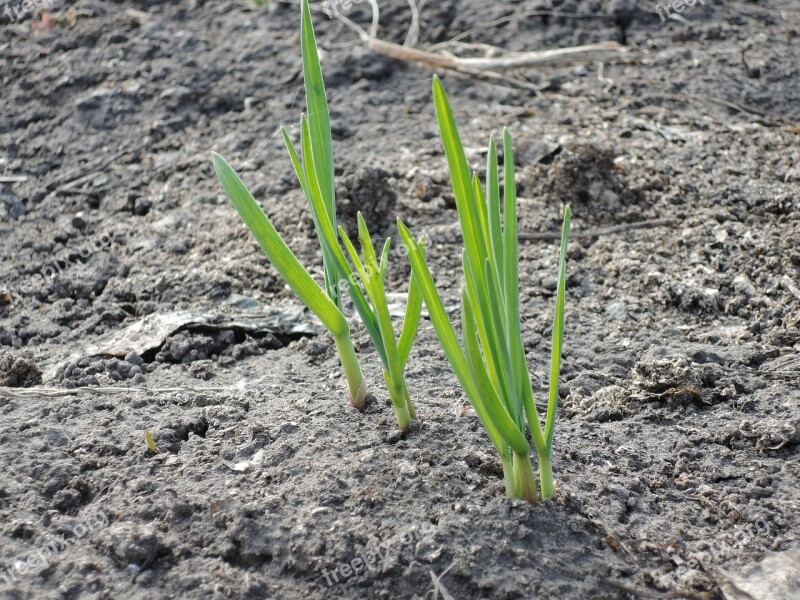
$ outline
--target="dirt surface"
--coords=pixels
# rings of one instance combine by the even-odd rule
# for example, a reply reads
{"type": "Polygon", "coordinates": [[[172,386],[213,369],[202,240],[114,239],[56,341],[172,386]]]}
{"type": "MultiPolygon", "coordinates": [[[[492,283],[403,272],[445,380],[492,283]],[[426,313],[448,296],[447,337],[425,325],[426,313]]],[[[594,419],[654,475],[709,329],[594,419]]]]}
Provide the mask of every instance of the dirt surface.
{"type": "MultiPolygon", "coordinates": [[[[800,526],[800,310],[800,151],[800,2],[698,2],[666,23],[642,0],[539,2],[436,1],[423,6],[418,46],[429,47],[474,28],[463,40],[522,51],[616,39],[630,46],[624,61],[526,71],[542,92],[445,75],[471,162],[481,171],[488,136],[509,125],[517,148],[521,227],[532,232],[557,231],[564,203],[572,203],[575,235],[570,243],[565,352],[554,462],[559,494],[539,507],[505,499],[499,460],[467,403],[426,321],[410,359],[408,382],[421,420],[405,439],[397,430],[376,357],[362,328],[355,335],[371,394],[366,415],[349,408],[332,342],[297,305],[225,199],[211,169],[211,148],[229,158],[304,263],[321,264],[312,225],[276,129],[297,122],[303,103],[296,6],[273,1],[266,11],[244,2],[77,1],[53,8],[44,0],[18,19],[0,1],[2,84],[0,179],[0,382],[17,393],[0,391],[0,595],[10,599],[47,598],[434,598],[433,573],[452,598],[719,598],[715,569],[744,569],[777,551],[797,549],[800,526]],[[667,217],[670,224],[591,237],[579,231],[667,217]],[[119,394],[46,395],[41,386],[64,389],[86,386],[121,389],[119,394]],[[146,449],[144,431],[152,432],[159,454],[146,449]]],[[[395,237],[394,215],[433,239],[428,258],[449,306],[458,307],[460,241],[430,96],[430,71],[365,51],[348,28],[316,15],[329,93],[342,212],[366,211],[375,230],[395,237]]],[[[540,400],[546,382],[558,242],[531,241],[521,247],[523,334],[540,400]]],[[[411,17],[406,1],[383,1],[379,37],[402,43],[411,17]]],[[[391,263],[391,288],[403,293],[409,266],[399,256],[391,263]]],[[[359,23],[370,20],[362,2],[346,12],[359,23]]]]}

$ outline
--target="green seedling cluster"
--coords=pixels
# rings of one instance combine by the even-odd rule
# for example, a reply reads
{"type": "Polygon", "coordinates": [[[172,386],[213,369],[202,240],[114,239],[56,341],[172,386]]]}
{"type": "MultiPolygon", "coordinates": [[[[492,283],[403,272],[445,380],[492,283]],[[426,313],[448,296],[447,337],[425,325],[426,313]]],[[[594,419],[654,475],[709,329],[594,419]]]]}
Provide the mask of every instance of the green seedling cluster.
{"type": "MultiPolygon", "coordinates": [[[[417,418],[410,400],[404,376],[404,370],[417,331],[422,303],[422,296],[413,274],[410,280],[405,315],[399,340],[395,338],[384,285],[387,273],[392,238],[387,238],[383,248],[379,265],[366,223],[359,211],[358,216],[358,233],[363,256],[362,260],[343,228],[339,226],[339,232],[360,280],[366,291],[372,306],[372,319],[377,323],[379,336],[374,336],[373,341],[383,364],[385,381],[392,401],[398,424],[405,433],[410,430],[410,421],[417,418]]],[[[424,246],[424,239],[420,238],[417,242],[420,246],[424,246]]],[[[355,288],[357,284],[351,276],[350,284],[355,288]]]]}
{"type": "Polygon", "coordinates": [[[537,495],[526,434],[526,420],[538,455],[542,497],[549,498],[555,493],[551,462],[564,322],[566,251],[571,212],[568,206],[564,216],[558,274],[558,287],[553,332],[549,398],[544,428],[535,404],[522,341],[519,306],[519,278],[515,175],[511,137],[507,130],[503,134],[504,166],[503,208],[501,212],[499,174],[496,143],[490,139],[485,193],[475,172],[471,173],[448,98],[439,78],[434,78],[433,91],[436,112],[449,169],[465,246],[462,255],[465,284],[462,290],[462,346],[450,321],[425,260],[424,253],[403,224],[398,221],[401,237],[408,250],[413,273],[419,281],[425,303],[443,349],[480,420],[501,456],[507,495],[536,503],[537,495]]]}
{"type": "MultiPolygon", "coordinates": [[[[334,339],[349,388],[351,403],[360,410],[364,409],[367,392],[360,366],[353,346],[349,324],[342,310],[341,295],[342,287],[347,287],[361,316],[372,315],[358,287],[339,285],[343,277],[345,282],[350,274],[347,262],[336,239],[336,208],[332,140],[327,100],[308,3],[304,0],[302,8],[301,43],[308,114],[301,117],[301,139],[303,162],[299,157],[285,129],[281,130],[293,165],[309,206],[322,251],[325,289],[321,288],[294,255],[236,173],[222,157],[215,153],[213,157],[216,172],[229,199],[272,263],[287,283],[303,302],[319,319],[334,339]]],[[[377,327],[365,322],[368,329],[377,327]]]]}
{"type": "Polygon", "coordinates": [[[362,263],[342,228],[337,226],[332,140],[327,99],[308,2],[302,2],[301,46],[308,115],[301,115],[300,142],[302,157],[293,144],[287,129],[280,129],[297,177],[308,204],[322,252],[325,290],[320,287],[293,254],[235,172],[221,156],[214,154],[214,165],[226,194],[273,264],[295,293],[320,320],[334,338],[350,391],[351,403],[362,411],[365,405],[366,389],[352,342],[348,322],[342,311],[342,292],[347,291],[383,363],[386,381],[400,428],[407,432],[415,416],[403,375],[405,364],[416,333],[421,303],[416,286],[411,282],[406,314],[400,339],[396,342],[383,286],[388,266],[389,240],[385,246],[381,264],[377,265],[371,240],[364,219],[359,213],[359,236],[364,256],[362,263]],[[337,237],[337,230],[346,245],[355,269],[351,269],[337,237]],[[359,285],[359,278],[367,293],[366,298],[359,285]]]}
{"type": "Polygon", "coordinates": [[[231,166],[218,153],[213,155],[214,166],[224,191],[278,272],[333,336],[347,381],[353,406],[364,410],[366,388],[342,306],[342,293],[347,292],[382,362],[385,380],[399,426],[406,433],[416,416],[405,380],[405,368],[418,327],[423,300],[446,355],[479,418],[502,458],[507,495],[536,503],[538,496],[531,460],[528,430],[538,456],[542,498],[553,496],[552,454],[564,323],[566,252],[571,213],[568,206],[564,215],[558,271],[558,284],[553,330],[549,397],[543,425],[535,403],[522,340],[519,301],[519,262],[515,176],[512,143],[508,131],[503,131],[504,181],[502,202],[497,147],[490,139],[485,190],[476,173],[470,171],[446,92],[436,76],[433,85],[434,101],[464,241],[462,260],[465,284],[462,290],[461,341],[450,321],[426,261],[424,236],[416,239],[399,219],[398,227],[411,267],[406,310],[399,336],[395,335],[385,289],[392,239],[387,239],[378,257],[362,213],[358,214],[359,253],[342,227],[337,225],[332,142],[327,100],[308,3],[302,0],[301,42],[308,115],[301,115],[299,154],[285,128],[280,130],[312,217],[322,254],[325,288],[319,285],[293,254],[231,166]]]}

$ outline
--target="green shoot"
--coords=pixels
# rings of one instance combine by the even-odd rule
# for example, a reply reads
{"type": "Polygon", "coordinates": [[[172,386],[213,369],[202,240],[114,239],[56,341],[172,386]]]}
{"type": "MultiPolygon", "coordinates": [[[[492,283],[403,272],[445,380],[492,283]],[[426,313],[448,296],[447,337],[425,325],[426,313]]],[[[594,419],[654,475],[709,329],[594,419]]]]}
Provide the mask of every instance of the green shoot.
{"type": "Polygon", "coordinates": [[[160,452],[153,438],[151,433],[149,431],[145,431],[145,439],[148,449],[157,454],[160,452]]]}
{"type": "MultiPolygon", "coordinates": [[[[391,238],[387,238],[379,262],[365,221],[359,211],[358,216],[358,233],[363,256],[362,260],[343,228],[339,226],[339,234],[350,256],[353,265],[367,293],[372,309],[372,316],[378,326],[380,337],[372,338],[383,364],[384,375],[399,427],[404,432],[410,431],[410,421],[416,417],[409,395],[404,376],[405,367],[416,332],[419,320],[422,302],[420,291],[413,274],[410,279],[407,304],[400,339],[396,339],[388,307],[384,285],[387,271],[391,242],[391,238]]],[[[349,281],[352,287],[357,287],[356,277],[352,276],[349,281]]],[[[423,246],[425,239],[419,238],[418,243],[423,246]]]]}
{"type": "Polygon", "coordinates": [[[541,497],[550,499],[555,491],[552,470],[552,453],[563,337],[566,271],[566,252],[571,216],[570,208],[566,206],[563,222],[558,274],[558,285],[553,330],[549,396],[544,428],[535,404],[522,340],[519,304],[519,259],[515,175],[511,136],[505,129],[503,135],[505,189],[501,211],[497,151],[494,139],[490,140],[485,193],[476,174],[470,171],[448,98],[439,78],[434,76],[433,89],[436,112],[448,164],[465,246],[462,255],[465,284],[462,290],[462,346],[450,321],[425,259],[423,249],[403,224],[398,221],[401,237],[408,250],[411,267],[443,349],[477,415],[502,459],[507,495],[536,503],[537,494],[526,433],[526,421],[539,459],[541,497]]]}
{"type": "Polygon", "coordinates": [[[346,288],[384,366],[384,375],[400,428],[407,433],[410,428],[410,420],[416,418],[405,383],[403,374],[409,351],[415,336],[422,302],[414,283],[410,284],[407,311],[400,340],[396,343],[387,306],[383,284],[388,266],[388,240],[379,266],[363,217],[359,214],[359,235],[365,259],[362,263],[342,228],[337,226],[335,216],[335,195],[331,132],[328,114],[328,104],[307,0],[302,1],[302,48],[308,109],[308,117],[301,116],[301,159],[286,130],[282,128],[281,132],[297,177],[308,203],[322,250],[328,294],[341,308],[341,293],[346,288]],[[352,270],[336,236],[337,228],[357,271],[352,270]],[[367,297],[362,292],[357,279],[362,281],[367,297]]]}
{"type": "MultiPolygon", "coordinates": [[[[303,0],[302,7],[301,43],[308,115],[301,118],[302,162],[285,129],[281,130],[294,168],[310,209],[322,251],[325,286],[324,291],[296,258],[230,165],[219,154],[214,154],[214,166],[226,194],[272,263],[291,288],[305,304],[314,313],[333,336],[349,387],[351,403],[362,411],[365,405],[366,388],[350,335],[349,325],[341,309],[341,290],[350,274],[349,267],[336,238],[336,210],[332,141],[327,101],[308,2],[303,0]]],[[[358,286],[348,286],[355,306],[373,340],[380,335],[378,325],[358,286]]]]}

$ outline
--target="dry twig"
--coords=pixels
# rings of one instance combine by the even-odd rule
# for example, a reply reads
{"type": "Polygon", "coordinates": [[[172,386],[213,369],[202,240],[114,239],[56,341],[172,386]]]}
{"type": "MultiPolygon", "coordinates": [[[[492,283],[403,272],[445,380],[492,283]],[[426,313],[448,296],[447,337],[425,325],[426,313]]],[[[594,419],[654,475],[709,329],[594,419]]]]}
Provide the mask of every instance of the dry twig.
{"type": "Polygon", "coordinates": [[[372,38],[367,42],[367,46],[374,51],[401,60],[416,62],[435,68],[442,68],[464,72],[503,71],[541,66],[553,66],[618,58],[624,57],[627,49],[614,41],[564,48],[510,54],[504,57],[494,58],[460,58],[453,56],[445,56],[413,48],[404,47],[394,43],[372,38]]]}
{"type": "MultiPolygon", "coordinates": [[[[413,0],[409,0],[412,12],[412,23],[403,45],[398,44],[377,38],[377,26],[379,10],[376,0],[369,0],[373,13],[372,29],[369,33],[356,23],[338,11],[327,11],[328,16],[339,21],[356,33],[365,45],[373,51],[400,60],[419,63],[434,68],[446,69],[493,82],[510,84],[539,93],[547,87],[537,87],[521,79],[513,79],[503,75],[503,71],[544,66],[555,66],[623,58],[628,50],[614,41],[571,47],[519,53],[510,53],[503,57],[477,58],[462,58],[450,55],[444,55],[411,47],[412,43],[418,37],[419,21],[419,12],[423,2],[417,6],[413,0]]],[[[296,4],[298,0],[279,0],[285,3],[296,4]]],[[[322,11],[319,7],[312,7],[313,10],[322,11]]]]}

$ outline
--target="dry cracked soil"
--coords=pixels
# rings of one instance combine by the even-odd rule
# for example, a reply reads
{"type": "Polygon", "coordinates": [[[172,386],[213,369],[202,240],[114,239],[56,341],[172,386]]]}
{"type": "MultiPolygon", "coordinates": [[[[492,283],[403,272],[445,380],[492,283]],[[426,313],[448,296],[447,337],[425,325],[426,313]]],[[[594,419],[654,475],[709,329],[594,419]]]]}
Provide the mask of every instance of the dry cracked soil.
{"type": "MultiPolygon", "coordinates": [[[[417,47],[440,45],[463,56],[485,53],[487,44],[517,52],[615,40],[629,48],[622,60],[525,70],[498,80],[444,74],[472,165],[481,172],[488,136],[507,125],[516,139],[520,228],[534,235],[521,243],[523,337],[539,400],[547,383],[558,243],[550,238],[567,203],[575,213],[568,257],[567,326],[554,460],[558,497],[536,506],[504,498],[501,465],[444,357],[429,321],[423,321],[409,364],[408,381],[420,420],[406,437],[397,432],[376,354],[358,325],[353,334],[371,392],[365,415],[349,408],[333,343],[286,288],[224,198],[210,162],[212,148],[229,158],[304,263],[320,264],[312,225],[277,130],[295,125],[304,106],[296,4],[289,2],[202,1],[1,0],[2,99],[0,180],[0,596],[10,599],[325,598],[429,599],[439,597],[510,599],[723,598],[727,575],[798,547],[800,405],[800,4],[797,0],[699,1],[663,22],[653,3],[642,0],[433,0],[422,5],[417,47]],[[150,431],[160,452],[148,451],[143,432],[150,431]]],[[[433,114],[429,68],[379,55],[363,47],[350,29],[318,12],[315,19],[329,95],[341,220],[352,230],[356,210],[365,211],[377,234],[396,237],[395,216],[430,238],[430,265],[455,319],[461,282],[457,217],[433,114]]],[[[379,38],[403,43],[412,15],[406,1],[380,3],[379,38]]],[[[399,254],[392,259],[388,286],[400,304],[410,269],[399,254]]],[[[366,26],[369,4],[342,2],[341,11],[366,26]]],[[[795,598],[775,585],[772,598],[795,598]]]]}

